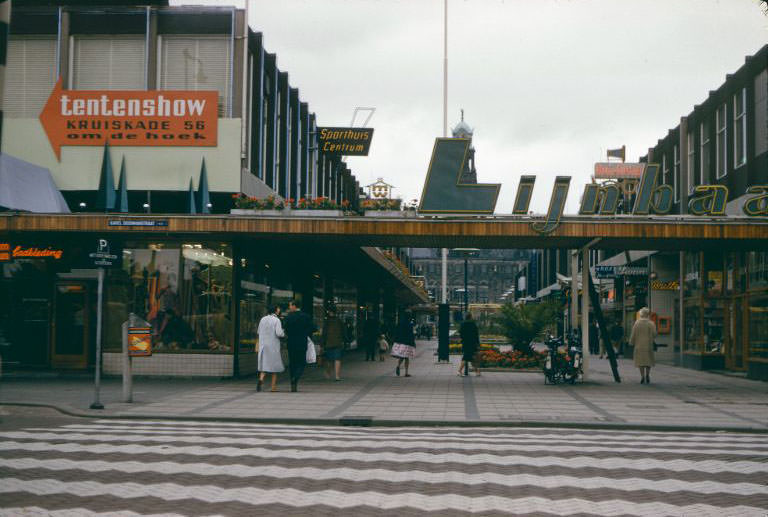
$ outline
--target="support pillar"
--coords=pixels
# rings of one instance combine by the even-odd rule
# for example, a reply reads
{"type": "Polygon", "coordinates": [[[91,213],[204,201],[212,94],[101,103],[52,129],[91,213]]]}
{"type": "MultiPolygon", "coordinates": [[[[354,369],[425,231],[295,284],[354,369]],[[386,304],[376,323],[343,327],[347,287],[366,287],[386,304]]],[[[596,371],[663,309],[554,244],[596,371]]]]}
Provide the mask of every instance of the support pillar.
{"type": "Polygon", "coordinates": [[[577,251],[573,251],[571,257],[571,287],[570,320],[570,331],[574,332],[579,328],[578,315],[578,308],[579,304],[578,299],[578,272],[579,256],[577,251]]]}
{"type": "Polygon", "coordinates": [[[589,293],[590,268],[589,267],[589,246],[585,246],[582,250],[582,300],[581,331],[583,358],[583,366],[584,372],[583,379],[585,382],[588,378],[590,361],[589,344],[589,310],[590,306],[589,293]]]}

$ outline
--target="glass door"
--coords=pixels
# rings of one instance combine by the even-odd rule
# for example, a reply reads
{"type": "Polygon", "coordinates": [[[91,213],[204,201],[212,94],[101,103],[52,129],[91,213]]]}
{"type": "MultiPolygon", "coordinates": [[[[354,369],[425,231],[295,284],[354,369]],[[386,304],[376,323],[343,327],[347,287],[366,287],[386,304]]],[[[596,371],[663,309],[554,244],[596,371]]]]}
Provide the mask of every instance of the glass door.
{"type": "Polygon", "coordinates": [[[85,282],[71,282],[69,283],[57,283],[54,295],[54,313],[52,333],[52,352],[51,356],[53,368],[83,369],[87,367],[88,357],[90,318],[90,310],[88,286],[85,282]]]}
{"type": "Polygon", "coordinates": [[[726,368],[734,370],[746,370],[745,354],[746,344],[744,338],[744,309],[743,311],[744,298],[740,297],[735,297],[728,301],[726,309],[726,368]]]}

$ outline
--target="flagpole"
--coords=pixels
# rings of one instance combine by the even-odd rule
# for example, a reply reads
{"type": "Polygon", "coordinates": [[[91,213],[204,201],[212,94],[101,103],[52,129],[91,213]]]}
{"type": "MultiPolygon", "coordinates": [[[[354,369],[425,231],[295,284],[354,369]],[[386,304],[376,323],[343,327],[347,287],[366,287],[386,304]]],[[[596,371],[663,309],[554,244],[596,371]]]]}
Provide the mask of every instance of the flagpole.
{"type": "MultiPolygon", "coordinates": [[[[443,81],[443,137],[446,139],[448,130],[447,119],[447,101],[448,95],[447,91],[448,71],[448,0],[444,0],[444,38],[443,81]]],[[[447,264],[448,248],[442,248],[441,253],[441,278],[442,282],[441,297],[442,304],[447,304],[447,264]]]]}

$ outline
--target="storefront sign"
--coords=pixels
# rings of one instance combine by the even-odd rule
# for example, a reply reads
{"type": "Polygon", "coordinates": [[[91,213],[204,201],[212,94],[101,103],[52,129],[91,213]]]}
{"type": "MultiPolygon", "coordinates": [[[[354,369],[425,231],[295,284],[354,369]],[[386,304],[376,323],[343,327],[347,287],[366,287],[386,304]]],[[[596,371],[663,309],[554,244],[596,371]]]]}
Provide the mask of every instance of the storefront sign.
{"type": "Polygon", "coordinates": [[[9,243],[0,243],[0,262],[7,262],[11,261],[11,251],[9,243]]]}
{"type": "Polygon", "coordinates": [[[614,278],[620,276],[648,276],[648,271],[647,267],[621,266],[595,266],[595,273],[598,278],[614,278]]]}
{"type": "Polygon", "coordinates": [[[101,268],[114,267],[120,267],[122,258],[122,250],[113,249],[108,240],[104,239],[98,239],[96,250],[88,255],[93,266],[101,268]]]}
{"type": "Polygon", "coordinates": [[[605,163],[595,163],[594,170],[594,175],[595,179],[641,179],[645,167],[645,163],[605,163]]]}
{"type": "Polygon", "coordinates": [[[679,282],[675,280],[671,281],[664,282],[664,281],[655,280],[651,282],[651,288],[654,290],[679,290],[679,282]]]}
{"type": "Polygon", "coordinates": [[[218,91],[138,90],[125,91],[109,90],[63,90],[59,79],[39,118],[57,157],[60,161],[62,146],[103,146],[107,141],[114,146],[217,146],[218,91]]]}
{"type": "Polygon", "coordinates": [[[168,227],[168,220],[149,220],[127,219],[121,219],[119,220],[108,220],[108,226],[113,227],[168,227]]]}
{"type": "Polygon", "coordinates": [[[333,127],[319,127],[317,130],[320,150],[324,153],[351,156],[368,156],[373,133],[373,128],[355,128],[333,127]]]}
{"type": "Polygon", "coordinates": [[[63,249],[48,247],[27,247],[19,245],[13,245],[9,243],[0,243],[0,262],[8,262],[17,258],[51,258],[55,260],[61,259],[63,255],[63,249]]]}
{"type": "Polygon", "coordinates": [[[152,354],[151,327],[128,327],[128,354],[130,357],[145,356],[151,356],[152,354]]]}

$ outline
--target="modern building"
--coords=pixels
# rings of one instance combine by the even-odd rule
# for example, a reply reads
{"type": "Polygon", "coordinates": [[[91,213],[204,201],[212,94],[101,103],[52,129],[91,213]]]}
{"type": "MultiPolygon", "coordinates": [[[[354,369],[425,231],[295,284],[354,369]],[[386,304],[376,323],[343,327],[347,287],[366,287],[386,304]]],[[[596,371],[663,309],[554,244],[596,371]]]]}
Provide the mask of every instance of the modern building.
{"type": "MultiPolygon", "coordinates": [[[[248,30],[244,10],[226,7],[169,7],[166,2],[87,2],[55,3],[14,0],[4,94],[2,152],[49,172],[74,215],[49,215],[45,231],[16,226],[0,235],[0,350],[5,366],[75,369],[91,368],[95,365],[98,269],[93,256],[113,256],[104,280],[103,365],[107,374],[120,371],[122,343],[120,325],[133,313],[151,324],[155,354],[134,360],[137,374],[232,376],[256,371],[255,331],[268,306],[299,299],[320,329],[325,305],[335,304],[349,328],[348,341],[354,342],[360,317],[377,317],[393,324],[398,307],[426,301],[426,295],[385,252],[351,243],[285,236],[276,219],[263,219],[270,231],[260,236],[197,231],[197,221],[233,221],[233,197],[322,198],[354,208],[359,199],[359,186],[341,155],[321,153],[317,133],[318,119],[279,65],[277,56],[265,50],[262,35],[248,30]],[[169,231],[176,220],[188,230],[169,231]]],[[[13,211],[0,215],[13,220],[13,211]]]]}
{"type": "MultiPolygon", "coordinates": [[[[648,305],[659,328],[659,359],[695,368],[743,371],[751,378],[768,378],[768,246],[761,249],[723,249],[716,251],[650,251],[628,250],[602,251],[591,260],[593,275],[600,279],[600,272],[612,268],[617,272],[600,282],[604,284],[602,304],[605,313],[622,324],[628,335],[638,309],[648,305]]],[[[662,184],[671,186],[673,194],[672,214],[688,214],[691,200],[702,197],[702,186],[715,185],[729,197],[724,213],[713,217],[740,217],[746,199],[760,193],[768,181],[768,45],[751,57],[704,100],[680,120],[640,161],[659,164],[662,184]]],[[[544,275],[543,284],[554,281],[551,270],[545,267],[539,271],[544,275]]],[[[764,202],[755,209],[767,211],[764,202]]]]}

